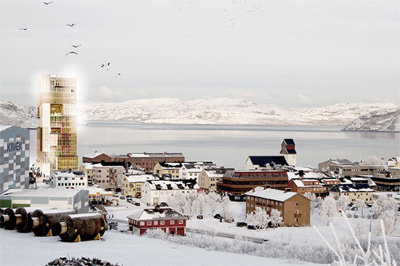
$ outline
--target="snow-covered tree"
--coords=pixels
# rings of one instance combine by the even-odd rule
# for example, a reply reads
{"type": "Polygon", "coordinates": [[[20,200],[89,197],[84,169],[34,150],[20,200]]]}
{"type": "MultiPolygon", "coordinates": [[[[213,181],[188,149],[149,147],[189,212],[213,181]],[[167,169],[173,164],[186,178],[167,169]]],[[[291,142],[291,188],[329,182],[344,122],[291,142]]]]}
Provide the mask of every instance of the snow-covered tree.
{"type": "Polygon", "coordinates": [[[233,221],[234,217],[234,215],[231,209],[231,202],[228,196],[224,196],[222,200],[223,216],[226,221],[233,221]]]}
{"type": "MultiPolygon", "coordinates": [[[[396,227],[396,215],[395,211],[391,210],[386,210],[381,214],[381,218],[383,221],[384,226],[385,230],[385,234],[388,235],[392,234],[395,231],[396,227]]],[[[377,235],[382,235],[383,231],[382,233],[381,227],[378,226],[375,231],[377,235]]]]}
{"type": "Polygon", "coordinates": [[[359,211],[361,211],[361,215],[363,215],[363,213],[368,207],[363,199],[359,198],[355,199],[355,200],[353,205],[356,206],[359,211]]]}
{"type": "Polygon", "coordinates": [[[205,215],[206,198],[206,194],[203,192],[199,192],[197,196],[198,204],[198,209],[200,214],[205,215]]]}
{"type": "Polygon", "coordinates": [[[270,214],[270,221],[273,227],[275,228],[282,223],[283,219],[281,215],[281,213],[280,211],[276,209],[272,209],[271,213],[270,214]]]}
{"type": "Polygon", "coordinates": [[[184,210],[186,202],[186,196],[182,193],[174,193],[173,196],[170,197],[168,201],[169,206],[175,210],[182,213],[184,210]]]}
{"type": "Polygon", "coordinates": [[[207,199],[207,203],[211,210],[213,216],[215,213],[215,212],[219,207],[221,203],[221,197],[216,193],[210,192],[208,195],[207,199]]]}
{"type": "Polygon", "coordinates": [[[195,215],[197,212],[198,214],[199,206],[199,201],[197,198],[193,200],[190,207],[190,214],[189,214],[191,217],[195,215]]]}
{"type": "Polygon", "coordinates": [[[336,206],[336,202],[334,198],[331,196],[327,196],[322,202],[319,209],[320,210],[320,214],[323,218],[327,219],[327,222],[328,226],[330,222],[330,218],[334,217],[337,215],[338,211],[336,206]]]}
{"type": "Polygon", "coordinates": [[[338,199],[336,201],[336,205],[338,210],[342,210],[342,211],[346,209],[350,201],[348,197],[344,195],[340,195],[338,199]]]}
{"type": "Polygon", "coordinates": [[[395,199],[393,197],[389,197],[385,195],[382,195],[378,197],[378,198],[374,203],[372,207],[372,212],[377,216],[378,216],[382,213],[387,210],[391,210],[396,211],[397,207],[397,203],[395,199]]]}
{"type": "Polygon", "coordinates": [[[359,221],[356,225],[354,229],[354,232],[357,237],[361,237],[365,235],[367,232],[366,228],[365,227],[363,222],[361,221],[359,221]]]}
{"type": "Polygon", "coordinates": [[[254,225],[259,226],[259,228],[266,228],[268,225],[270,221],[270,218],[266,211],[260,207],[256,207],[254,214],[254,225]]]}
{"type": "Polygon", "coordinates": [[[249,212],[248,214],[247,212],[246,218],[246,222],[250,225],[254,225],[256,224],[256,220],[253,212],[249,212]]]}

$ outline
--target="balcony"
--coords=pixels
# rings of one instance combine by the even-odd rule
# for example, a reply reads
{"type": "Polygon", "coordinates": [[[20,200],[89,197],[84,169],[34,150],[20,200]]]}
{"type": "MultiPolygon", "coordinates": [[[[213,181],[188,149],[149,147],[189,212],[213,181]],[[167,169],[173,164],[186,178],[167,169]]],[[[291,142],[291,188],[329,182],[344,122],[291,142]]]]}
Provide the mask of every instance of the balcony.
{"type": "Polygon", "coordinates": [[[299,213],[295,213],[294,216],[296,218],[300,218],[301,216],[301,214],[299,213]]]}

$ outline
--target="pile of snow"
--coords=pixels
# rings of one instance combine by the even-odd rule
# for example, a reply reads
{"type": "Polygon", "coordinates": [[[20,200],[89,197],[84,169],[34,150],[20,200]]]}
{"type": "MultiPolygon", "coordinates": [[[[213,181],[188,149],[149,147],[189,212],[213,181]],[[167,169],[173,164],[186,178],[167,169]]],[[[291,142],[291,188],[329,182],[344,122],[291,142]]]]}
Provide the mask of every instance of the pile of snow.
{"type": "Polygon", "coordinates": [[[385,109],[373,111],[366,114],[362,115],[343,128],[344,131],[379,131],[396,132],[400,132],[400,108],[391,108],[389,109],[385,109]]]}
{"type": "Polygon", "coordinates": [[[19,105],[13,103],[9,101],[0,100],[0,117],[1,125],[8,125],[19,126],[25,128],[34,128],[39,127],[40,121],[37,117],[37,111],[36,107],[19,105]]]}

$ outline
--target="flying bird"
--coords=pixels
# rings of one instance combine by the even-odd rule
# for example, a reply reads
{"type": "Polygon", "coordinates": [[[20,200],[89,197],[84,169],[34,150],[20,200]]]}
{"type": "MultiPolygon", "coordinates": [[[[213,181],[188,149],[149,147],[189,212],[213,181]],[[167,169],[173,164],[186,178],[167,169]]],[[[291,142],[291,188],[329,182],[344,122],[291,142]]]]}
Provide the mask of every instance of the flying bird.
{"type": "Polygon", "coordinates": [[[66,56],[70,54],[74,54],[77,55],[79,54],[74,51],[71,51],[67,53],[66,56]]]}
{"type": "Polygon", "coordinates": [[[77,24],[75,23],[71,23],[73,24],[66,24],[67,26],[72,27],[77,24]]]}
{"type": "Polygon", "coordinates": [[[50,2],[43,2],[43,4],[48,5],[54,2],[52,1],[48,1],[50,2]]]}
{"type": "Polygon", "coordinates": [[[71,45],[72,47],[77,48],[81,46],[81,44],[77,45],[71,45]]]}
{"type": "Polygon", "coordinates": [[[117,78],[119,76],[121,76],[121,73],[119,73],[114,77],[117,78]]]}
{"type": "Polygon", "coordinates": [[[102,69],[105,65],[103,64],[101,64],[102,69]]]}
{"type": "Polygon", "coordinates": [[[29,25],[25,27],[20,28],[16,30],[13,32],[11,33],[14,33],[18,31],[27,31],[28,29],[32,24],[29,25]]]}

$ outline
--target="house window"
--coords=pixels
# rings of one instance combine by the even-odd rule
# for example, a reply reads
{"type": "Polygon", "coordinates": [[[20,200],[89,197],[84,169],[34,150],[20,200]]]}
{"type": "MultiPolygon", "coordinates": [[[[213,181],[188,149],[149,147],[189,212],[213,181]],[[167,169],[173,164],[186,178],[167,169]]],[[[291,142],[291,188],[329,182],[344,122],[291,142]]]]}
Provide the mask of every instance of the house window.
{"type": "Polygon", "coordinates": [[[165,221],[160,221],[160,225],[165,225],[165,221]]]}
{"type": "Polygon", "coordinates": [[[178,224],[179,222],[179,224],[183,224],[183,220],[179,220],[178,224]]]}
{"type": "Polygon", "coordinates": [[[297,218],[294,220],[297,222],[299,222],[299,219],[297,218]]]}
{"type": "Polygon", "coordinates": [[[154,223],[153,221],[154,225],[158,225],[158,221],[154,221],[154,223]]]}
{"type": "Polygon", "coordinates": [[[147,225],[150,226],[152,225],[152,222],[151,221],[147,221],[147,225]]]}
{"type": "Polygon", "coordinates": [[[300,203],[296,202],[296,206],[299,206],[299,204],[300,203]]]}
{"type": "Polygon", "coordinates": [[[170,222],[171,225],[174,225],[175,223],[174,219],[173,221],[172,219],[170,222]]]}
{"type": "Polygon", "coordinates": [[[141,223],[140,221],[140,226],[144,226],[145,223],[142,221],[141,223]]]}

